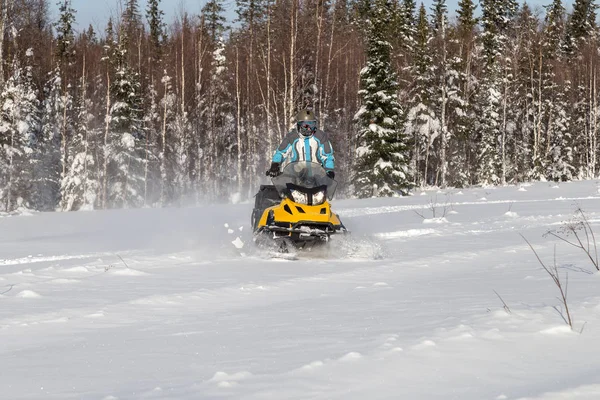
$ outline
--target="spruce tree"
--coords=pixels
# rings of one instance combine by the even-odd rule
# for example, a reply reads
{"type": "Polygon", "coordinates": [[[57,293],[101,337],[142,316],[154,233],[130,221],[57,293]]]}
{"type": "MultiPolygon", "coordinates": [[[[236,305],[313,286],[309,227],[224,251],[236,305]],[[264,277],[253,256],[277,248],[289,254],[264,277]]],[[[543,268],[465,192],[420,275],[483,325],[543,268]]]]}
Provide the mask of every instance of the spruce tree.
{"type": "Polygon", "coordinates": [[[360,73],[361,87],[359,94],[362,104],[355,117],[358,132],[354,181],[356,195],[360,197],[383,196],[391,196],[407,192],[411,185],[408,169],[408,151],[405,138],[401,128],[401,109],[397,97],[397,87],[396,76],[391,66],[391,48],[388,35],[390,20],[391,2],[386,0],[375,0],[371,6],[367,22],[367,64],[360,73]]]}

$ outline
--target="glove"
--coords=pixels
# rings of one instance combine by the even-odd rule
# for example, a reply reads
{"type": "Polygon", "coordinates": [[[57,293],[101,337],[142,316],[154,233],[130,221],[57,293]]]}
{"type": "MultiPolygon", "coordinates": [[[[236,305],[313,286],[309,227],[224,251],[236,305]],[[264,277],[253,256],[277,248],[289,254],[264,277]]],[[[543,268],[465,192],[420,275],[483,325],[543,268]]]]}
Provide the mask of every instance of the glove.
{"type": "Polygon", "coordinates": [[[332,179],[334,179],[335,175],[335,172],[332,170],[330,170],[326,172],[326,175],[332,179]]]}
{"type": "Polygon", "coordinates": [[[275,177],[281,174],[280,169],[279,171],[280,164],[275,162],[273,162],[270,167],[268,171],[266,171],[266,175],[271,177],[275,177]]]}

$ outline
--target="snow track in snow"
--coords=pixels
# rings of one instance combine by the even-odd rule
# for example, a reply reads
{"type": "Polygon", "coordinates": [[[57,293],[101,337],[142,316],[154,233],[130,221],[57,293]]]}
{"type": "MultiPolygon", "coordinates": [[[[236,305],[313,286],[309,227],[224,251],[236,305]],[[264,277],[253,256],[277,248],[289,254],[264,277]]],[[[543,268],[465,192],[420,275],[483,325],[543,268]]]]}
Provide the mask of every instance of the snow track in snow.
{"type": "Polygon", "coordinates": [[[487,201],[480,201],[452,202],[444,203],[436,202],[432,204],[423,204],[396,206],[378,207],[348,208],[340,208],[336,210],[342,218],[382,214],[403,212],[403,211],[426,210],[432,206],[439,208],[452,205],[453,207],[464,206],[479,206],[499,204],[530,204],[537,203],[560,202],[574,202],[586,200],[600,200],[599,196],[588,196],[584,197],[571,197],[565,198],[561,197],[552,199],[536,199],[522,200],[514,199],[487,201]]]}

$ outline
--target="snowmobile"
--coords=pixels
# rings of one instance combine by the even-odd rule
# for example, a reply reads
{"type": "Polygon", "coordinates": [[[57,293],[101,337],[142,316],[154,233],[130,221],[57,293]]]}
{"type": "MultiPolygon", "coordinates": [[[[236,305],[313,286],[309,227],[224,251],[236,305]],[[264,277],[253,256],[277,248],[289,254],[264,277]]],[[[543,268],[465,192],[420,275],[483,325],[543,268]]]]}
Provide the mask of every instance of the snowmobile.
{"type": "Polygon", "coordinates": [[[332,212],[328,200],[332,199],[338,183],[328,176],[325,169],[318,163],[302,161],[287,164],[278,176],[272,178],[272,185],[261,185],[259,191],[255,197],[255,204],[252,215],[252,223],[256,242],[260,244],[266,242],[275,243],[279,250],[284,252],[288,250],[289,245],[300,249],[328,242],[331,235],[339,233],[348,233],[337,214],[332,212]]]}

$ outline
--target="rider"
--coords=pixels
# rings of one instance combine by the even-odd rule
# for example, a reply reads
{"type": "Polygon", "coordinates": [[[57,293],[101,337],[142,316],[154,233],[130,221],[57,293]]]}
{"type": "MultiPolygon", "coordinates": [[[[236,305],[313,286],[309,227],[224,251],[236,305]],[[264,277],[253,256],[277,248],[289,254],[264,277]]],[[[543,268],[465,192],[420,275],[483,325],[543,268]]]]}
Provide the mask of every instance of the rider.
{"type": "Polygon", "coordinates": [[[326,133],[317,128],[317,121],[314,112],[307,109],[302,109],[296,116],[296,125],[285,137],[273,156],[271,165],[266,174],[272,177],[278,176],[281,173],[280,169],[281,165],[284,161],[293,162],[297,161],[318,162],[324,167],[329,177],[334,180],[334,162],[333,149],[326,133]]]}

